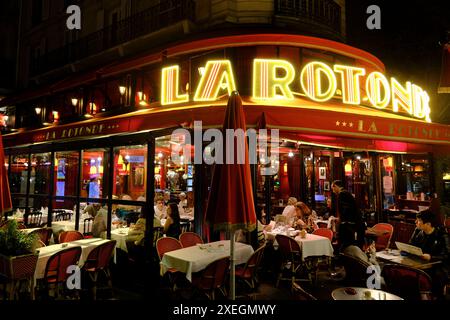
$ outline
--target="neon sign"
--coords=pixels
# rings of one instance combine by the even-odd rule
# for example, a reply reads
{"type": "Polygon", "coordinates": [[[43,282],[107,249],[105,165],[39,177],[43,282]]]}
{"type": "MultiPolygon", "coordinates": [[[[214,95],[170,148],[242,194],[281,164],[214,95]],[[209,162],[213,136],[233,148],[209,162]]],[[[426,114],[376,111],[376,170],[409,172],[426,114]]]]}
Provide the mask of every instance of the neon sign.
{"type": "MultiPolygon", "coordinates": [[[[362,68],[336,64],[332,67],[322,62],[312,61],[303,66],[297,78],[295,68],[290,62],[280,59],[254,59],[252,77],[252,98],[257,101],[284,101],[293,100],[295,95],[302,95],[314,101],[325,102],[331,99],[341,99],[344,104],[355,105],[360,105],[362,99],[371,107],[382,110],[389,110],[395,113],[404,112],[416,118],[431,122],[430,116],[429,97],[425,90],[414,84],[407,82],[403,85],[394,78],[387,79],[382,73],[374,71],[366,75],[366,70],[362,68]],[[292,89],[297,80],[302,93],[295,93],[292,89]]],[[[193,101],[214,101],[218,99],[220,93],[230,95],[236,87],[232,66],[230,60],[213,60],[206,63],[195,91],[193,101]]],[[[162,68],[161,87],[161,105],[179,104],[189,101],[189,95],[179,93],[179,65],[162,68]]]]}

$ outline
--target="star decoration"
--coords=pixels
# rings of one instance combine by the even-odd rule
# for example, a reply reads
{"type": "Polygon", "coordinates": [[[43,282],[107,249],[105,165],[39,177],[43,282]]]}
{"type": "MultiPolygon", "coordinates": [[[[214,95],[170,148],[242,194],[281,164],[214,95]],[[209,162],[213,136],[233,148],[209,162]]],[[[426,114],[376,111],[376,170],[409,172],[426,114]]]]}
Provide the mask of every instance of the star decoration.
{"type": "Polygon", "coordinates": [[[344,127],[348,124],[344,121],[342,124],[344,127]]]}
{"type": "Polygon", "coordinates": [[[338,121],[336,121],[336,126],[339,126],[340,124],[340,122],[338,121]]]}
{"type": "Polygon", "coordinates": [[[349,127],[353,127],[353,123],[351,121],[349,124],[349,127]]]}

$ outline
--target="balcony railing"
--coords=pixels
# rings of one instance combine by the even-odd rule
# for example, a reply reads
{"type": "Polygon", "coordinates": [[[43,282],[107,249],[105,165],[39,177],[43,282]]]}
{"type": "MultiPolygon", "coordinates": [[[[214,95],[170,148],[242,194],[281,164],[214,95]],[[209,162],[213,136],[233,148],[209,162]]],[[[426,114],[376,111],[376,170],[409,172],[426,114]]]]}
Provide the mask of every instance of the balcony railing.
{"type": "Polygon", "coordinates": [[[90,34],[78,40],[31,60],[31,75],[38,75],[85,58],[94,55],[121,44],[169,26],[183,20],[189,20],[194,21],[195,17],[195,0],[165,0],[159,4],[127,18],[96,32],[90,34]]]}
{"type": "Polygon", "coordinates": [[[337,34],[341,34],[341,9],[338,4],[331,0],[274,0],[275,8],[275,15],[299,18],[306,22],[310,21],[319,23],[333,29],[337,34]]]}

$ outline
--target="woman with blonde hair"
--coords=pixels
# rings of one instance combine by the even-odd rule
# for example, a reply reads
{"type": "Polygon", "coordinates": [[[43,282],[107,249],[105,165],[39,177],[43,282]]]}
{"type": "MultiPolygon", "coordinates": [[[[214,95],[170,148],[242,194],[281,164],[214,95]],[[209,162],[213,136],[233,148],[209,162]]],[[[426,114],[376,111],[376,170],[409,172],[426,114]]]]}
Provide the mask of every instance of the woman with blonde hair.
{"type": "Polygon", "coordinates": [[[287,206],[284,209],[282,213],[283,216],[285,216],[288,223],[288,224],[292,224],[293,220],[294,220],[296,215],[295,208],[295,204],[297,203],[297,199],[294,197],[289,197],[287,206]]]}

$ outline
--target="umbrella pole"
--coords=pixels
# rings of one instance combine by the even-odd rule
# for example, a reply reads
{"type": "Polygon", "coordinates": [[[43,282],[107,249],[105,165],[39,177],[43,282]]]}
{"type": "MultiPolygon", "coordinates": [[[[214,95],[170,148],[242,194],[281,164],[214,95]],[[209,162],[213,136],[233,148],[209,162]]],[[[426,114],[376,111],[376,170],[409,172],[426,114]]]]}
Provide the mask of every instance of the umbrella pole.
{"type": "Polygon", "coordinates": [[[235,245],[235,232],[233,231],[231,232],[230,247],[230,298],[231,300],[235,300],[235,255],[234,249],[235,245]]]}

